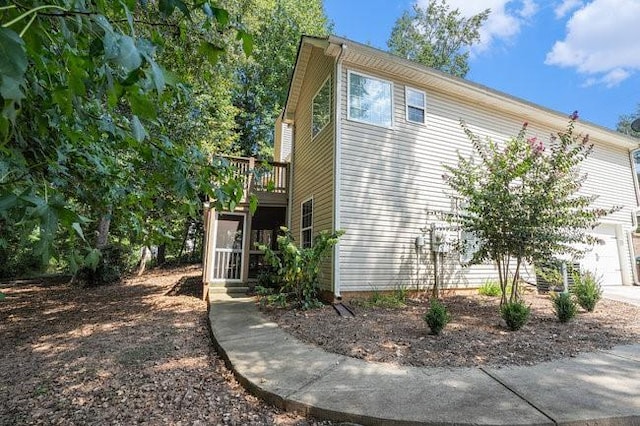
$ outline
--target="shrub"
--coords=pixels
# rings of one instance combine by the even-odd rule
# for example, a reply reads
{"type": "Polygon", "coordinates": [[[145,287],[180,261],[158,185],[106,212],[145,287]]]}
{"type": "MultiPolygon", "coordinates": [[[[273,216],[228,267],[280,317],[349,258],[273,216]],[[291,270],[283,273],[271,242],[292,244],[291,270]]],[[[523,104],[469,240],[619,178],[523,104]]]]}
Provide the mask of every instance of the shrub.
{"type": "Polygon", "coordinates": [[[600,279],[596,277],[593,273],[586,271],[588,272],[582,273],[575,272],[573,275],[574,281],[574,285],[572,289],[578,303],[581,307],[589,312],[593,312],[597,303],[602,298],[602,291],[600,283],[600,279]]]}
{"type": "Polygon", "coordinates": [[[345,233],[340,230],[331,234],[323,230],[314,237],[313,246],[309,248],[301,248],[296,245],[290,231],[285,227],[281,227],[282,235],[277,236],[278,252],[265,245],[257,245],[259,249],[265,251],[265,260],[274,270],[280,285],[279,293],[285,298],[293,299],[294,306],[303,309],[310,309],[323,305],[318,299],[320,264],[329,255],[333,246],[338,243],[339,238],[345,233]]]}
{"type": "Polygon", "coordinates": [[[552,294],[551,298],[553,302],[555,312],[557,317],[560,322],[567,322],[573,318],[577,313],[577,306],[570,293],[564,292],[552,294]]]}
{"type": "Polygon", "coordinates": [[[513,331],[518,330],[524,326],[528,320],[531,312],[530,307],[526,305],[521,301],[515,301],[513,302],[508,302],[503,304],[500,309],[501,316],[505,321],[509,329],[513,331]]]}
{"type": "Polygon", "coordinates": [[[483,284],[478,290],[478,292],[480,295],[492,297],[496,297],[501,295],[501,291],[499,283],[490,280],[486,280],[483,284]]]}
{"type": "Polygon", "coordinates": [[[425,321],[434,335],[439,335],[443,329],[451,320],[451,316],[446,307],[440,300],[433,298],[430,301],[430,308],[424,316],[425,321]]]}
{"type": "Polygon", "coordinates": [[[101,249],[98,253],[98,257],[95,263],[95,267],[85,266],[78,271],[77,278],[85,287],[91,287],[112,284],[120,281],[127,271],[128,267],[127,259],[128,251],[124,246],[117,244],[112,244],[101,249]]]}

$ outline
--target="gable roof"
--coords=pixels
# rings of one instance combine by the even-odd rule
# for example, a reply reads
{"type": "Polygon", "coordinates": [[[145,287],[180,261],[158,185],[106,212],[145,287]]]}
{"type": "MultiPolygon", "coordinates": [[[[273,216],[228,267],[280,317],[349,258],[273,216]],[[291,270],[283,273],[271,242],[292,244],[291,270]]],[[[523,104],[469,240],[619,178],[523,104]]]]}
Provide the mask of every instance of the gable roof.
{"type": "MultiPolygon", "coordinates": [[[[568,113],[561,113],[473,82],[437,70],[424,65],[354,41],[334,36],[324,37],[302,36],[283,114],[284,121],[289,122],[293,121],[294,115],[308,63],[314,48],[322,49],[325,55],[337,58],[340,54],[340,60],[363,68],[375,70],[440,92],[466,100],[490,109],[518,116],[522,120],[546,125],[552,128],[564,129],[568,120],[568,113]]],[[[640,141],[634,138],[595,124],[580,120],[580,131],[589,134],[590,138],[632,150],[640,147],[640,141]]]]}

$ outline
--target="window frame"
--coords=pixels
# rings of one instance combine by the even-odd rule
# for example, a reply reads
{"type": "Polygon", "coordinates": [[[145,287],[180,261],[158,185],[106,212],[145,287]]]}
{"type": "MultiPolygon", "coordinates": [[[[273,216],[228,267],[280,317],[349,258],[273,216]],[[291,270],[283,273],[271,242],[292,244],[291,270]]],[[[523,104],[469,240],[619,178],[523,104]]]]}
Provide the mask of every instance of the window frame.
{"type": "Polygon", "coordinates": [[[405,86],[405,118],[407,122],[420,125],[426,125],[426,108],[427,104],[425,91],[408,86],[405,86]],[[411,91],[422,95],[423,102],[423,106],[419,106],[415,105],[409,103],[409,91],[411,91]],[[409,111],[409,107],[417,109],[421,109],[423,113],[423,121],[415,121],[410,119],[409,111]]]}
{"type": "Polygon", "coordinates": [[[314,199],[315,198],[311,197],[301,202],[300,232],[300,248],[309,248],[313,246],[313,226],[314,212],[313,214],[314,206],[314,199]],[[305,215],[304,214],[304,205],[310,202],[311,203],[310,218],[310,225],[305,227],[304,224],[305,215]],[[305,231],[309,231],[309,241],[307,246],[305,239],[304,240],[305,231]]]}
{"type": "Polygon", "coordinates": [[[390,80],[385,79],[367,74],[359,71],[349,70],[347,72],[347,120],[353,121],[387,129],[393,129],[394,123],[394,83],[390,80]],[[351,113],[351,79],[354,74],[360,77],[377,81],[384,84],[388,84],[390,89],[389,97],[390,109],[390,120],[388,125],[353,117],[351,113]]]}
{"type": "Polygon", "coordinates": [[[331,74],[327,76],[313,96],[311,106],[311,128],[312,140],[323,131],[328,125],[331,121],[332,113],[332,78],[331,74]],[[324,124],[319,130],[315,131],[315,100],[328,82],[329,86],[329,109],[328,120],[324,124]]]}

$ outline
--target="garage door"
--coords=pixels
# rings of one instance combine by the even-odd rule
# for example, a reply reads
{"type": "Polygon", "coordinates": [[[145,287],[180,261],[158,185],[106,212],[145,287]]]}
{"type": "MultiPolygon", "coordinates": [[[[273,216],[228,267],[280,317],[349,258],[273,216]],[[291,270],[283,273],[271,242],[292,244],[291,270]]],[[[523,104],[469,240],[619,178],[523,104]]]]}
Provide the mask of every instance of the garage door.
{"type": "Polygon", "coordinates": [[[617,242],[615,227],[610,225],[602,225],[594,230],[594,235],[602,240],[600,244],[596,244],[591,251],[587,253],[581,262],[583,268],[592,272],[602,277],[601,285],[622,285],[622,272],[620,264],[620,255],[617,242]]]}

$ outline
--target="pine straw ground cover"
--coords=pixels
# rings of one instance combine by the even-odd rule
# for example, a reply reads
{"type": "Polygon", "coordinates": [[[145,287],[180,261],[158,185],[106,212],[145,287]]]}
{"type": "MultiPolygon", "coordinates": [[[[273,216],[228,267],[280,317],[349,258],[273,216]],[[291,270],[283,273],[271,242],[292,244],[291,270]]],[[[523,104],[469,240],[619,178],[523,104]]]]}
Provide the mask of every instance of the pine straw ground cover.
{"type": "Polygon", "coordinates": [[[265,312],[285,330],[302,340],[316,345],[328,351],[370,361],[387,362],[403,365],[437,367],[452,367],[528,365],[575,356],[580,353],[612,348],[614,345],[640,343],[640,308],[628,304],[602,299],[592,314],[580,309],[577,317],[568,323],[559,323],[554,313],[549,295],[539,295],[529,291],[525,296],[525,303],[531,306],[531,319],[520,331],[509,332],[499,314],[499,298],[476,295],[442,297],[453,317],[440,336],[431,335],[423,317],[429,305],[426,298],[407,299],[406,306],[397,308],[369,307],[362,303],[344,303],[356,313],[355,318],[339,317],[331,306],[309,311],[291,311],[270,308],[265,312]]]}
{"type": "Polygon", "coordinates": [[[198,298],[201,271],[198,267],[167,271],[159,271],[115,285],[90,289],[77,288],[55,280],[20,282],[0,284],[0,290],[8,296],[0,305],[0,424],[105,424],[114,425],[145,424],[206,425],[327,424],[281,412],[250,395],[236,382],[214,350],[208,334],[206,304],[198,298]]]}

